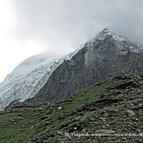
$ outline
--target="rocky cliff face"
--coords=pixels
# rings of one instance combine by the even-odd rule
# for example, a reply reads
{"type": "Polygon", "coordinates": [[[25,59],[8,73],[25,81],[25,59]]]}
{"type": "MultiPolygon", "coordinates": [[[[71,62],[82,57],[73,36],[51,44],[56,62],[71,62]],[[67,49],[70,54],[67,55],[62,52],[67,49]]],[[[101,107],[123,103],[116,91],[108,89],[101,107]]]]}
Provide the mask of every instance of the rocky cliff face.
{"type": "Polygon", "coordinates": [[[111,32],[107,29],[104,29],[102,32],[97,35],[97,37],[90,41],[85,44],[71,59],[67,60],[64,61],[61,65],[57,67],[48,80],[45,84],[33,98],[26,100],[26,102],[38,102],[53,101],[57,101],[61,100],[66,97],[71,95],[76,92],[77,92],[90,85],[117,75],[128,74],[138,74],[143,73],[143,51],[138,47],[130,42],[125,38],[121,36],[111,32]]]}

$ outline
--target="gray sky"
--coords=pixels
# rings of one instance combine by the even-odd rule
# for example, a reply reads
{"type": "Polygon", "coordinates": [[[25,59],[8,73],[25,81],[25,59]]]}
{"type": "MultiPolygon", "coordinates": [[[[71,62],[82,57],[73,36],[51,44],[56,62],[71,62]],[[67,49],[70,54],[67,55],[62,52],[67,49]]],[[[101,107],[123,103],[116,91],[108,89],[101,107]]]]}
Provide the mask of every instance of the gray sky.
{"type": "Polygon", "coordinates": [[[1,50],[0,55],[0,81],[2,81],[7,74],[12,71],[14,67],[26,58],[33,55],[46,50],[48,53],[61,54],[66,54],[73,51],[77,48],[82,44],[87,41],[91,38],[95,37],[98,32],[107,27],[116,32],[127,37],[134,42],[143,45],[143,39],[142,41],[143,33],[142,31],[143,27],[143,1],[139,0],[0,0],[0,46],[1,50]]]}

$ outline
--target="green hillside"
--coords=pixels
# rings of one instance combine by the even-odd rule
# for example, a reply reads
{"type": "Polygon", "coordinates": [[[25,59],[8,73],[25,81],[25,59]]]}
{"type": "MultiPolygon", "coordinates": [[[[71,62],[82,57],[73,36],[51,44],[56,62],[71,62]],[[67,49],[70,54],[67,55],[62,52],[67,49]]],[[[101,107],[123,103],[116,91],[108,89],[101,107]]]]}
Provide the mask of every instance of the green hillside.
{"type": "Polygon", "coordinates": [[[116,142],[120,143],[124,142],[135,143],[135,142],[139,143],[143,142],[141,135],[143,135],[143,126],[142,122],[143,118],[143,77],[137,76],[124,76],[122,77],[116,77],[92,86],[82,91],[59,103],[53,103],[25,105],[14,107],[0,112],[0,143],[54,143],[58,142],[65,143],[85,143],[89,142],[98,143],[116,143],[116,142]]]}

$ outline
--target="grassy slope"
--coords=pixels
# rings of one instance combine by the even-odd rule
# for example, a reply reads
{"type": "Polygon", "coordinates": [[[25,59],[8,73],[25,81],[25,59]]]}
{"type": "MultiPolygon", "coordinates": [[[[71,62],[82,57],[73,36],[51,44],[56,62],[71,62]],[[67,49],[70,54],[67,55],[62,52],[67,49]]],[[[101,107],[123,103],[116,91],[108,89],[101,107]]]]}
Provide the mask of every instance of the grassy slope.
{"type": "MultiPolygon", "coordinates": [[[[134,107],[134,109],[138,109],[138,105],[142,106],[142,98],[134,98],[134,95],[130,97],[128,96],[129,92],[133,93],[132,90],[140,91],[141,86],[134,87],[133,83],[138,81],[129,82],[133,79],[120,79],[114,78],[114,79],[102,82],[102,83],[88,88],[77,94],[76,94],[64,101],[59,103],[45,104],[34,105],[26,107],[14,108],[1,112],[0,113],[0,143],[29,143],[33,142],[37,143],[48,142],[85,142],[89,142],[93,141],[100,142],[121,142],[121,139],[122,138],[100,138],[84,137],[82,138],[67,136],[64,135],[65,132],[71,133],[75,131],[76,133],[80,133],[84,130],[90,133],[94,133],[98,130],[103,129],[109,129],[115,131],[119,133],[131,131],[132,132],[139,130],[140,133],[142,129],[141,122],[141,112],[134,110],[135,115],[131,115],[126,111],[134,107]],[[130,82],[122,88],[122,84],[126,83],[130,82]],[[131,87],[131,90],[126,90],[131,87]],[[131,125],[133,128],[132,130],[131,125]]],[[[141,140],[137,138],[131,139],[122,139],[131,142],[135,140],[139,141],[141,140]]],[[[141,92],[138,96],[142,96],[141,92]]]]}

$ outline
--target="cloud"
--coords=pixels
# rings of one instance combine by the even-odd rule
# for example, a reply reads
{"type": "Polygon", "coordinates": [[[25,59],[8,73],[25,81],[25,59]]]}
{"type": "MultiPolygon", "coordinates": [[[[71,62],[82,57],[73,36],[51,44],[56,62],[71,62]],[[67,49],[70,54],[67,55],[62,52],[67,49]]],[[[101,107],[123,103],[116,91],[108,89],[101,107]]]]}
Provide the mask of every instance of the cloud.
{"type": "Polygon", "coordinates": [[[14,7],[16,11],[17,16],[19,19],[19,27],[17,27],[17,36],[26,39],[31,37],[36,39],[42,43],[48,44],[46,48],[50,51],[55,52],[59,52],[58,48],[62,53],[71,51],[84,42],[89,40],[90,38],[95,36],[98,32],[102,30],[103,28],[108,27],[114,31],[119,33],[128,37],[135,42],[142,43],[142,39],[143,33],[142,31],[143,27],[143,14],[142,10],[143,6],[143,2],[139,0],[99,0],[41,0],[14,0],[14,7]]]}
{"type": "MultiPolygon", "coordinates": [[[[132,41],[141,45],[143,45],[143,39],[142,41],[143,33],[143,11],[142,13],[143,5],[143,1],[139,0],[1,0],[0,5],[0,41],[1,39],[0,45],[4,50],[7,55],[7,51],[12,51],[9,55],[11,59],[15,65],[21,61],[26,57],[44,50],[47,50],[48,53],[61,54],[66,54],[78,48],[82,44],[90,39],[94,37],[103,29],[107,27],[116,32],[122,35],[128,37],[132,41]],[[7,8],[6,2],[10,2],[11,9],[7,8]],[[18,56],[20,57],[16,59],[14,54],[20,55],[18,56]],[[15,59],[14,62],[12,59],[15,59]],[[18,62],[15,61],[18,60],[18,62]]],[[[4,55],[2,52],[1,50],[1,55],[4,55]]],[[[5,57],[5,62],[7,58],[5,55],[5,57]]],[[[8,63],[11,61],[6,61],[8,63]]],[[[7,63],[7,68],[9,66],[7,63]]],[[[3,61],[4,59],[0,59],[3,61]]],[[[2,62],[0,63],[2,66],[2,62]]],[[[12,63],[9,64],[12,65],[12,63]]]]}

